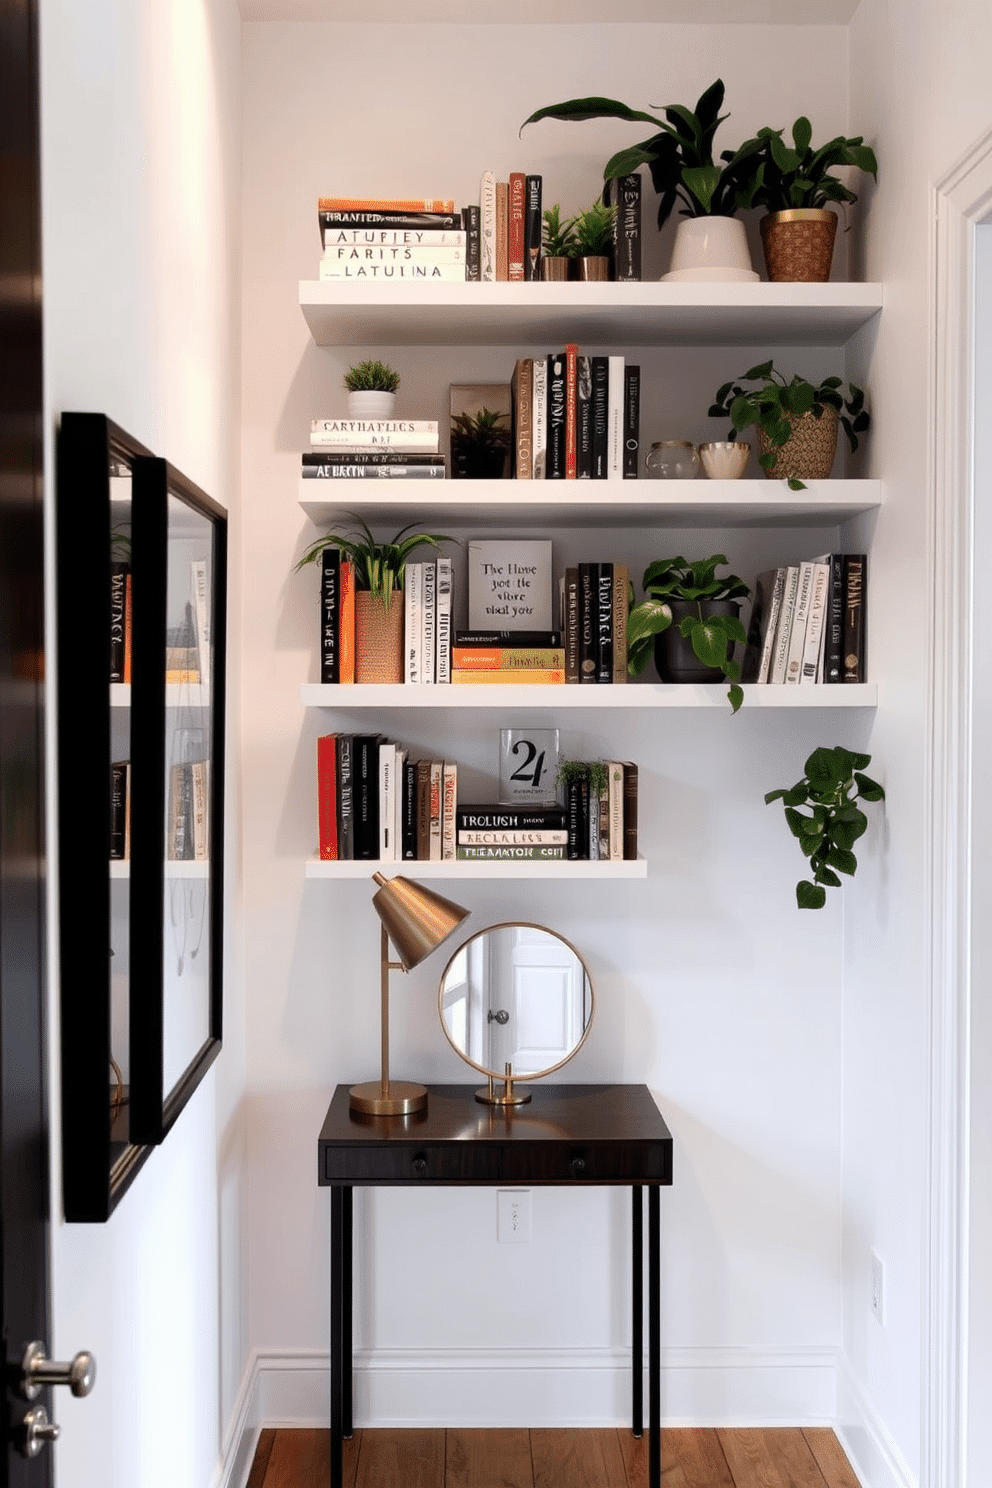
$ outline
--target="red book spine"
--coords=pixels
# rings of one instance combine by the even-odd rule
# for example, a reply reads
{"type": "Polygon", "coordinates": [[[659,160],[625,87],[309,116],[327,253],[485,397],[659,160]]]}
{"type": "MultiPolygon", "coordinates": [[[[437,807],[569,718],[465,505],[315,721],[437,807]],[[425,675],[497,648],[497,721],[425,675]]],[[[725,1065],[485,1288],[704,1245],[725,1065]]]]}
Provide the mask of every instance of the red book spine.
{"type": "Polygon", "coordinates": [[[319,859],[326,861],[338,860],[336,738],[335,734],[328,734],[317,738],[318,831],[319,835],[319,859]]]}
{"type": "Polygon", "coordinates": [[[340,591],[340,655],[339,682],[353,684],[355,680],[355,596],[354,567],[350,561],[342,560],[340,567],[339,583],[340,591]]]}
{"type": "Polygon", "coordinates": [[[564,347],[565,369],[565,479],[577,479],[577,370],[578,348],[576,344],[570,343],[564,347]]]}
{"type": "Polygon", "coordinates": [[[523,281],[525,277],[525,223],[526,201],[526,174],[512,171],[509,176],[508,227],[508,265],[507,276],[509,281],[523,281]]]}

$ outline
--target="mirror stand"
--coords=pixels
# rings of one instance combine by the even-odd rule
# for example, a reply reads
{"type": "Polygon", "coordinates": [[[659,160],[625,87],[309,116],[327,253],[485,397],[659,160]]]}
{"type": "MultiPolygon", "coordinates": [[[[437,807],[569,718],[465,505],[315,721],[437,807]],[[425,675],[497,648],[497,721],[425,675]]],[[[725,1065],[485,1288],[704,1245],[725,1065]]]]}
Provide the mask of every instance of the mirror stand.
{"type": "Polygon", "coordinates": [[[508,1061],[505,1065],[505,1070],[501,1092],[497,1091],[497,1076],[491,1073],[488,1077],[488,1085],[476,1091],[475,1098],[477,1102],[498,1106],[517,1106],[528,1102],[532,1099],[530,1090],[522,1090],[513,1083],[512,1065],[508,1061]]]}

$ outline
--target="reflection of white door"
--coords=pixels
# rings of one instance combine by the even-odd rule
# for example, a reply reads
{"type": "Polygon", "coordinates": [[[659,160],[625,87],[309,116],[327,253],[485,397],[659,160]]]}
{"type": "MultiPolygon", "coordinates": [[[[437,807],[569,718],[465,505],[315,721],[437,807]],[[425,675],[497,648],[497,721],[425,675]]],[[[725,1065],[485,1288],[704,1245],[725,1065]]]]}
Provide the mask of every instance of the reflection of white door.
{"type": "Polygon", "coordinates": [[[504,1029],[506,1056],[516,1073],[526,1073],[545,1069],[567,1058],[581,1038],[585,1024],[584,971],[569,945],[537,928],[523,925],[508,929],[503,950],[506,961],[499,984],[509,992],[505,1006],[511,1015],[504,1029]]]}

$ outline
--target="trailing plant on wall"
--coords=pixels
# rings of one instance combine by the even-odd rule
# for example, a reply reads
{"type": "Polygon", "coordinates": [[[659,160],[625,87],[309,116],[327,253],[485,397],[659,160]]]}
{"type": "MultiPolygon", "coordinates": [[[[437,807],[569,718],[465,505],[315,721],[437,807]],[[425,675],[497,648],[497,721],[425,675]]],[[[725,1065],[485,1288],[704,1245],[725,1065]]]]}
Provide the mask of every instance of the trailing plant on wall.
{"type": "Polygon", "coordinates": [[[818,909],[826,903],[826,887],[838,887],[841,883],[838,873],[854,876],[858,863],[852,847],[868,828],[868,818],[855,803],[859,799],[870,802],[884,800],[883,786],[861,772],[871,761],[871,755],[851,752],[841,746],[816,748],[805,762],[805,775],[790,789],[776,789],[765,794],[765,804],[782,799],[787,823],[809,863],[813,878],[800,880],[795,889],[799,909],[818,909]]]}

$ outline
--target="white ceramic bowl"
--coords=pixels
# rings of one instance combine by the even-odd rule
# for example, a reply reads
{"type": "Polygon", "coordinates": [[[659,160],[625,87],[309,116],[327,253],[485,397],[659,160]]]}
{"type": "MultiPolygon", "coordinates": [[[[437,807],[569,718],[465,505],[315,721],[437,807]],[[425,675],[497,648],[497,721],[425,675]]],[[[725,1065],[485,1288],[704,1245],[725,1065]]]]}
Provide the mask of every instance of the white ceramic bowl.
{"type": "Polygon", "coordinates": [[[722,441],[701,444],[698,448],[700,460],[706,477],[712,479],[737,479],[742,477],[746,468],[750,454],[750,446],[747,442],[739,441],[732,442],[722,441]]]}

